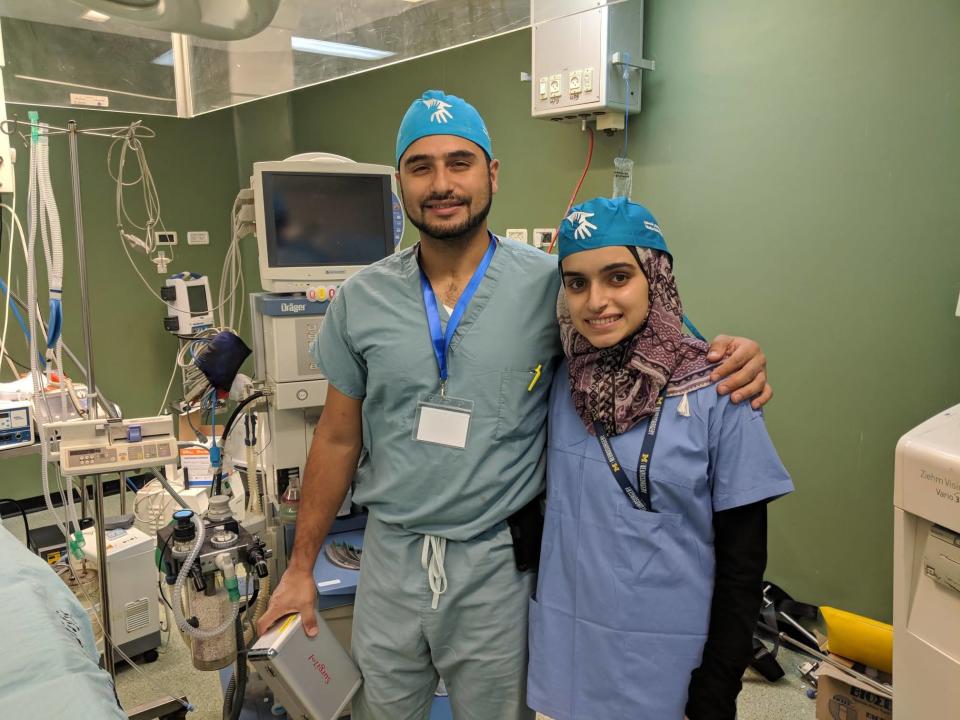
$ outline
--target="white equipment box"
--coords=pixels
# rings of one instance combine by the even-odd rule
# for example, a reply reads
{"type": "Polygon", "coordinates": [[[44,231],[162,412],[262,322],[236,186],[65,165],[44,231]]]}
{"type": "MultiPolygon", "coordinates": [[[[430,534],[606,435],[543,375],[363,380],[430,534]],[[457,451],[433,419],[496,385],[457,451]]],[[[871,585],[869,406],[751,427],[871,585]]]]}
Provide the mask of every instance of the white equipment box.
{"type": "Polygon", "coordinates": [[[352,660],[320,616],[316,616],[319,632],[315,637],[309,638],[304,634],[300,614],[294,614],[277,624],[261,637],[249,651],[247,657],[262,678],[276,695],[289,717],[316,720],[337,720],[362,683],[361,675],[352,660]]]}
{"type": "MultiPolygon", "coordinates": [[[[157,570],[154,562],[155,536],[149,535],[135,528],[106,530],[106,537],[111,623],[111,632],[115,641],[125,653],[131,657],[159,647],[160,641],[159,607],[157,593],[157,570]]],[[[83,550],[89,562],[99,565],[95,527],[83,531],[85,542],[83,550]]]]}
{"type": "Polygon", "coordinates": [[[944,708],[960,708],[960,599],[960,404],[931,418],[903,436],[896,448],[894,502],[894,645],[895,711],[897,719],[944,717],[944,708]]]}
{"type": "Polygon", "coordinates": [[[643,0],[627,0],[617,3],[599,3],[595,0],[536,0],[531,3],[532,37],[532,117],[560,120],[596,119],[598,129],[623,129],[625,109],[637,114],[640,110],[641,86],[641,68],[651,69],[653,64],[643,60],[643,0]],[[629,73],[629,97],[623,73],[626,65],[629,73]]]}
{"type": "Polygon", "coordinates": [[[59,445],[58,458],[63,475],[87,475],[162,466],[176,462],[177,454],[177,442],[173,432],[173,424],[170,415],[149,418],[114,420],[89,420],[46,424],[43,430],[59,445]]]}

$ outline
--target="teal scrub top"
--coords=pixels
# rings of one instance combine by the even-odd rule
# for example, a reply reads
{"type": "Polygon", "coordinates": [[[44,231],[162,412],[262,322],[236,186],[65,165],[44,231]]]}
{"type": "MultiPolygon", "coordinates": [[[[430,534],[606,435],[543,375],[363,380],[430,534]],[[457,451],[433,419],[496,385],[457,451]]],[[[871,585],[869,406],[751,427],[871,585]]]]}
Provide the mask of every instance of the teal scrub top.
{"type": "MultiPolygon", "coordinates": [[[[370,266],[348,279],[329,307],[313,352],[317,363],[337,391],[362,401],[363,455],[355,480],[354,502],[366,506],[378,519],[418,533],[435,535],[456,541],[468,540],[510,517],[543,490],[545,473],[546,413],[553,374],[562,353],[555,313],[559,282],[556,258],[518,242],[497,238],[498,244],[491,263],[453,336],[448,357],[447,396],[474,402],[466,449],[457,449],[414,441],[415,417],[420,397],[439,392],[439,372],[431,341],[421,288],[416,245],[370,266]],[[539,365],[540,377],[529,391],[539,365]]],[[[440,308],[444,329],[448,315],[440,308]]]]}

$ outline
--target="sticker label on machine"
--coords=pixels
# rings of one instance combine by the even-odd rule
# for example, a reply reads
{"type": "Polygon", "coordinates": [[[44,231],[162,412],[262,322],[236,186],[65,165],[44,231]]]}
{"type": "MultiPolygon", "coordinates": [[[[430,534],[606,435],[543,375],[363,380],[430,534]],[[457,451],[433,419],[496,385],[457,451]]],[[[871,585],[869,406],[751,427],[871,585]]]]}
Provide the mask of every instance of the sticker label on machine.
{"type": "Polygon", "coordinates": [[[297,347],[297,367],[299,376],[313,376],[322,377],[322,373],[313,356],[311,349],[320,332],[323,321],[323,316],[308,316],[295,319],[295,327],[297,347]]]}
{"type": "Polygon", "coordinates": [[[921,467],[919,470],[920,479],[926,483],[940,501],[957,505],[960,504],[960,480],[949,476],[947,472],[941,469],[933,471],[921,467]]]}
{"type": "Polygon", "coordinates": [[[23,428],[27,426],[28,420],[28,414],[26,409],[18,410],[0,412],[0,430],[19,428],[23,428]]]}

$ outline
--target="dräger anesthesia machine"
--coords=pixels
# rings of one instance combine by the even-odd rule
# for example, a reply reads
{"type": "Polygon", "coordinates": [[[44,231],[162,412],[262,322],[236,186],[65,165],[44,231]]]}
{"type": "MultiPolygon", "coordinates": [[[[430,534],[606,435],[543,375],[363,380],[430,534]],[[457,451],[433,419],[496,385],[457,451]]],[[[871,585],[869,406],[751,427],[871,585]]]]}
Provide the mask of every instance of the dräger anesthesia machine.
{"type": "MultiPolygon", "coordinates": [[[[326,398],[327,382],[309,351],[321,328],[327,307],[347,278],[364,267],[393,253],[399,244],[404,226],[403,212],[396,191],[393,167],[355,163],[339,156],[312,154],[278,162],[255,163],[252,182],[261,285],[266,292],[251,295],[256,382],[264,384],[270,396],[267,414],[269,443],[264,450],[268,497],[278,501],[291,487],[298,492],[312,436],[326,398]]],[[[349,495],[340,514],[350,513],[349,495]]]]}

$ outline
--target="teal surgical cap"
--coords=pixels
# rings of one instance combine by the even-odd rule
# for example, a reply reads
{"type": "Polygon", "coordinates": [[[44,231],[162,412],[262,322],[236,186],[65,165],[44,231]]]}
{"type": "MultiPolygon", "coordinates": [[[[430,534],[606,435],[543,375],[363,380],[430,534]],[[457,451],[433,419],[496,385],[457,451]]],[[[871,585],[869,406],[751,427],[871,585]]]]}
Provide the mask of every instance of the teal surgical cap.
{"type": "Polygon", "coordinates": [[[452,135],[464,138],[473,142],[482,148],[489,159],[493,158],[491,138],[482,119],[474,107],[462,99],[439,90],[429,90],[411,104],[401,123],[397,138],[396,151],[396,163],[398,168],[402,156],[412,143],[424,137],[434,135],[452,135]]]}
{"type": "Polygon", "coordinates": [[[654,249],[670,254],[659,226],[651,213],[643,206],[622,197],[616,199],[596,198],[573,207],[561,224],[558,239],[560,261],[574,253],[610,246],[632,246],[654,249]]]}

